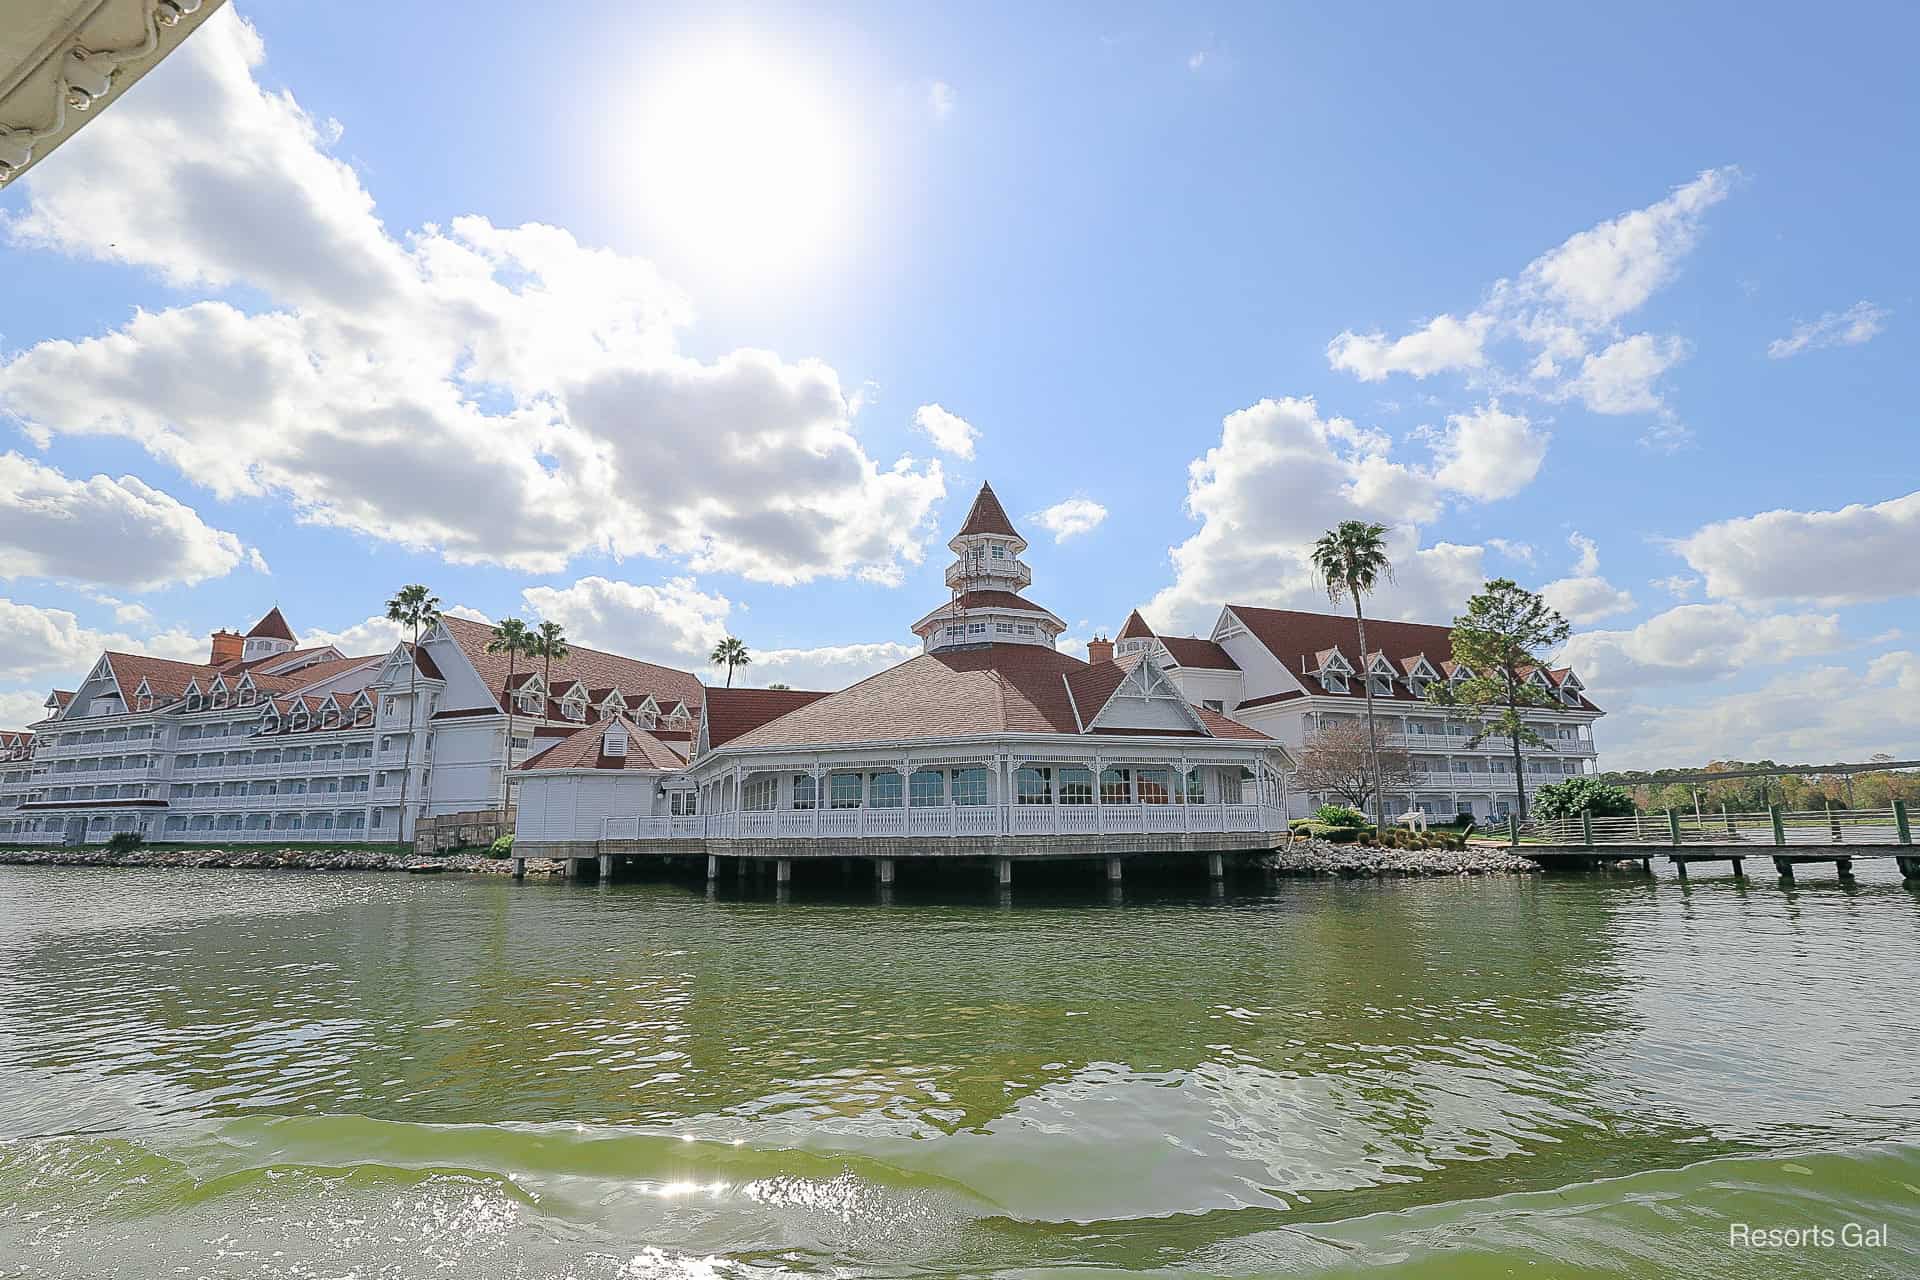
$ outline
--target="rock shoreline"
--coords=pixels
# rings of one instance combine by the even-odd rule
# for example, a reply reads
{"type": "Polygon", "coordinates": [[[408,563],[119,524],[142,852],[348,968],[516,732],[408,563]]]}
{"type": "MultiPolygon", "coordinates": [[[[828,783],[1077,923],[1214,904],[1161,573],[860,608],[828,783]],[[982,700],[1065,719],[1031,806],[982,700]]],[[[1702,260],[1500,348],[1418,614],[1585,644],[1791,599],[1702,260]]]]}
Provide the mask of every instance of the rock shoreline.
{"type": "MultiPolygon", "coordinates": [[[[365,850],[335,850],[296,848],[197,849],[154,846],[117,854],[100,847],[55,846],[43,849],[0,849],[0,864],[33,866],[138,867],[414,872],[430,870],[510,875],[513,861],[469,854],[433,855],[365,850]]],[[[558,861],[527,859],[527,875],[559,875],[563,868],[558,861]]]]}
{"type": "Polygon", "coordinates": [[[1357,844],[1336,844],[1309,839],[1288,849],[1277,850],[1260,858],[1261,866],[1283,875],[1356,877],[1532,874],[1541,871],[1541,865],[1527,858],[1491,848],[1470,846],[1464,850],[1407,850],[1357,844]]]}

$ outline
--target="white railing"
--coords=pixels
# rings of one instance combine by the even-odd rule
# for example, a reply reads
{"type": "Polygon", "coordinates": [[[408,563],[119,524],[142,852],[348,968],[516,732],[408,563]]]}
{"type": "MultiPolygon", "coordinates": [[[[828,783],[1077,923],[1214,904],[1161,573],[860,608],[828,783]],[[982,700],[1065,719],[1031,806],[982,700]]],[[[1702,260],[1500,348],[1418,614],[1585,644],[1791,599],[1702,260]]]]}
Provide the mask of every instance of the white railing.
{"type": "Polygon", "coordinates": [[[753,811],[696,816],[652,817],[610,817],[603,820],[602,839],[613,841],[713,838],[756,839],[800,838],[853,839],[915,837],[974,837],[1004,835],[1183,834],[1187,833],[1281,831],[1289,818],[1281,807],[1250,804],[1071,805],[1038,804],[753,811]]]}

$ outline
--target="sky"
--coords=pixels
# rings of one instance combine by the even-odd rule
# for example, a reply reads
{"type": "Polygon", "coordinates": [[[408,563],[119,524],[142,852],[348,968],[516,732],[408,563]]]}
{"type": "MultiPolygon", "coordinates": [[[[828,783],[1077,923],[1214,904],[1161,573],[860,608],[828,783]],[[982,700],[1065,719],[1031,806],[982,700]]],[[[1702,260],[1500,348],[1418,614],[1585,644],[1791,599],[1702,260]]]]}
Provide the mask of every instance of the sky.
{"type": "Polygon", "coordinates": [[[1207,634],[1224,603],[1328,608],[1303,556],[1317,534],[1350,517],[1388,524],[1395,569],[1370,612],[1444,624],[1488,577],[1541,589],[1576,627],[1563,653],[1609,713],[1596,730],[1604,768],[1920,755],[1920,321],[1913,10],[1617,6],[1595,13],[1288,6],[806,6],[466,5],[457,24],[424,5],[235,3],[0,198],[0,726],[28,723],[107,646],[198,660],[213,628],[244,627],[277,602],[303,638],[376,653],[394,640],[383,601],[411,581],[472,616],[560,620],[574,640],[701,672],[715,639],[734,633],[757,655],[744,680],[834,689],[912,653],[911,622],[944,598],[945,544],[984,479],[1032,542],[1033,597],[1070,621],[1069,648],[1141,609],[1162,631],[1207,634]]]}

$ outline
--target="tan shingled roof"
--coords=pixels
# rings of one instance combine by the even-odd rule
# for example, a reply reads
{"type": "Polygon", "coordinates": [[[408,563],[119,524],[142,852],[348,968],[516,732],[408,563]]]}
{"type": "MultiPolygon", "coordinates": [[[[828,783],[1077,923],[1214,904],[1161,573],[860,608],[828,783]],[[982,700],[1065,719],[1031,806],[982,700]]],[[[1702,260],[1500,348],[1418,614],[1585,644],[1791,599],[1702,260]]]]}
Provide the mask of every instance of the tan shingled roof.
{"type": "Polygon", "coordinates": [[[1016,538],[1020,537],[990,485],[983,483],[959,532],[960,536],[979,534],[997,534],[1016,538]]]}
{"type": "Polygon", "coordinates": [[[518,765],[516,769],[529,772],[574,769],[642,769],[676,771],[685,765],[685,759],[628,717],[622,714],[574,731],[543,751],[518,765]],[[628,736],[627,752],[622,758],[603,754],[604,735],[616,724],[624,726],[628,736]]]}

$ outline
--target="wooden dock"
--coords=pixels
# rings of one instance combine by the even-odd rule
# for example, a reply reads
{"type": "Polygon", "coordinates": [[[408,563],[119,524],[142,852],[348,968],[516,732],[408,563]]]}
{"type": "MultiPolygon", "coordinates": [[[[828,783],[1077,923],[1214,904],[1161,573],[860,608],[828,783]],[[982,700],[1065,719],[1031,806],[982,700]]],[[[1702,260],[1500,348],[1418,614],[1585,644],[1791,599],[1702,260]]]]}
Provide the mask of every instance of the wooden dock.
{"type": "Polygon", "coordinates": [[[1747,859],[1770,858],[1781,881],[1791,883],[1801,865],[1832,865],[1841,879],[1850,879],[1856,859],[1893,858],[1906,882],[1920,885],[1920,848],[1915,848],[1907,805],[1897,800],[1889,809],[1788,811],[1778,806],[1757,813],[1668,813],[1620,818],[1581,817],[1526,824],[1510,821],[1508,835],[1511,850],[1549,867],[1576,868],[1633,860],[1650,873],[1657,859],[1671,863],[1682,880],[1693,863],[1729,863],[1735,877],[1744,877],[1747,859]]]}

